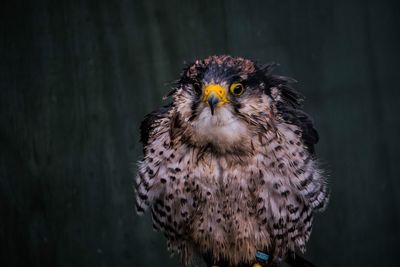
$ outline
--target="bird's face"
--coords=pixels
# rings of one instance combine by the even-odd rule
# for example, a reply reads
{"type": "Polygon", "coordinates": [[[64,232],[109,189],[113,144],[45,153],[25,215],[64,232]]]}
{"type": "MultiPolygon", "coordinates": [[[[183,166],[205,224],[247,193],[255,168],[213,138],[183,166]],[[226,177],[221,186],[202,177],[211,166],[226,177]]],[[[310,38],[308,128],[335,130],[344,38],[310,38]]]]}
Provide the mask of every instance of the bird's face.
{"type": "Polygon", "coordinates": [[[252,61],[239,58],[234,58],[227,56],[215,56],[195,63],[183,72],[174,96],[174,104],[177,108],[187,141],[197,146],[205,146],[210,145],[222,152],[242,150],[246,147],[250,147],[251,138],[259,128],[267,125],[266,121],[270,115],[270,99],[264,92],[263,79],[260,79],[257,67],[252,61]]]}

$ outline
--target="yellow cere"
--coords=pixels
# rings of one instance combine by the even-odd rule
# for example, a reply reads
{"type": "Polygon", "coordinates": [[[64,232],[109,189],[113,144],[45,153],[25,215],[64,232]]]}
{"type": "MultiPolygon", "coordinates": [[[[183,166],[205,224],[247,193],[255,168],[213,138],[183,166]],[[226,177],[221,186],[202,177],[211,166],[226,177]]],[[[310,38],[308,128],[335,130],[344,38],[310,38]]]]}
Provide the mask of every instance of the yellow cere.
{"type": "Polygon", "coordinates": [[[223,104],[229,102],[228,98],[227,97],[227,90],[222,86],[218,84],[210,84],[205,87],[203,99],[204,102],[207,102],[209,97],[212,93],[218,98],[220,103],[223,104]]]}

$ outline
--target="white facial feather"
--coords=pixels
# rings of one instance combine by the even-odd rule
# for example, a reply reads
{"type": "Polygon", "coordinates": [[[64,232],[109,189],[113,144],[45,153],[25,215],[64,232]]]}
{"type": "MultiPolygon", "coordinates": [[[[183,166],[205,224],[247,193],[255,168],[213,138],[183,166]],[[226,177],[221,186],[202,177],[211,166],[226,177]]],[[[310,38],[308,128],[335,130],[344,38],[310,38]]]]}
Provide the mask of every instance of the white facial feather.
{"type": "Polygon", "coordinates": [[[249,135],[248,130],[245,124],[235,116],[227,105],[216,108],[214,115],[211,114],[211,110],[208,106],[204,107],[196,119],[192,124],[192,126],[196,134],[196,138],[202,143],[210,143],[221,148],[228,148],[241,142],[243,142],[243,139],[248,139],[249,135]]]}

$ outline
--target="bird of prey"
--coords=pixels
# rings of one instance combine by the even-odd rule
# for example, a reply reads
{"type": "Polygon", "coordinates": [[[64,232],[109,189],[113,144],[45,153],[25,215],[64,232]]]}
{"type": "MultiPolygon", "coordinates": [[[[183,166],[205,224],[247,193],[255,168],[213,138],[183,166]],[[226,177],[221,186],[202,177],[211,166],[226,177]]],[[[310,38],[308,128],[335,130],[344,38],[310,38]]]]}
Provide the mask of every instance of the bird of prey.
{"type": "Polygon", "coordinates": [[[171,103],[147,115],[141,125],[141,138],[144,156],[139,163],[136,185],[136,207],[139,214],[150,209],[154,228],[163,232],[167,240],[168,249],[178,254],[184,266],[190,265],[192,257],[197,254],[204,258],[209,266],[275,266],[284,261],[294,263],[302,261],[301,266],[311,266],[296,253],[304,251],[311,232],[314,213],[325,208],[328,197],[326,180],[316,160],[314,146],[318,140],[318,135],[309,116],[302,109],[303,96],[290,86],[294,80],[287,77],[279,76],[272,73],[276,64],[260,64],[244,58],[221,55],[199,60],[185,66],[179,78],[173,85],[172,91],[165,97],[172,97],[171,103]]]}

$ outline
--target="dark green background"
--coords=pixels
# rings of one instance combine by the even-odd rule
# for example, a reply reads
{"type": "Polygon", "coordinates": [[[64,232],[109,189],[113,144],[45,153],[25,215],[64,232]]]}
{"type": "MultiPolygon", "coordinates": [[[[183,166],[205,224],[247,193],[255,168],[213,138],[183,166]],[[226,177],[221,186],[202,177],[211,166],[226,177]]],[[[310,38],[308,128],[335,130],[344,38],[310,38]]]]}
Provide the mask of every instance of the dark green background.
{"type": "Polygon", "coordinates": [[[319,266],[397,266],[400,236],[399,153],[400,124],[398,108],[400,101],[399,83],[400,13],[398,1],[287,1],[281,0],[265,1],[52,1],[33,0],[1,4],[0,11],[0,266],[119,266],[176,266],[176,259],[169,259],[162,235],[153,232],[148,216],[139,219],[134,212],[133,182],[136,168],[135,162],[140,159],[141,147],[138,141],[139,124],[144,115],[162,104],[161,98],[169,89],[168,83],[176,78],[184,62],[214,54],[224,53],[252,58],[264,62],[275,61],[282,65],[276,72],[294,77],[300,82],[296,86],[307,98],[305,108],[314,118],[321,137],[317,152],[328,174],[332,195],[327,211],[316,217],[306,257],[319,266]]]}

